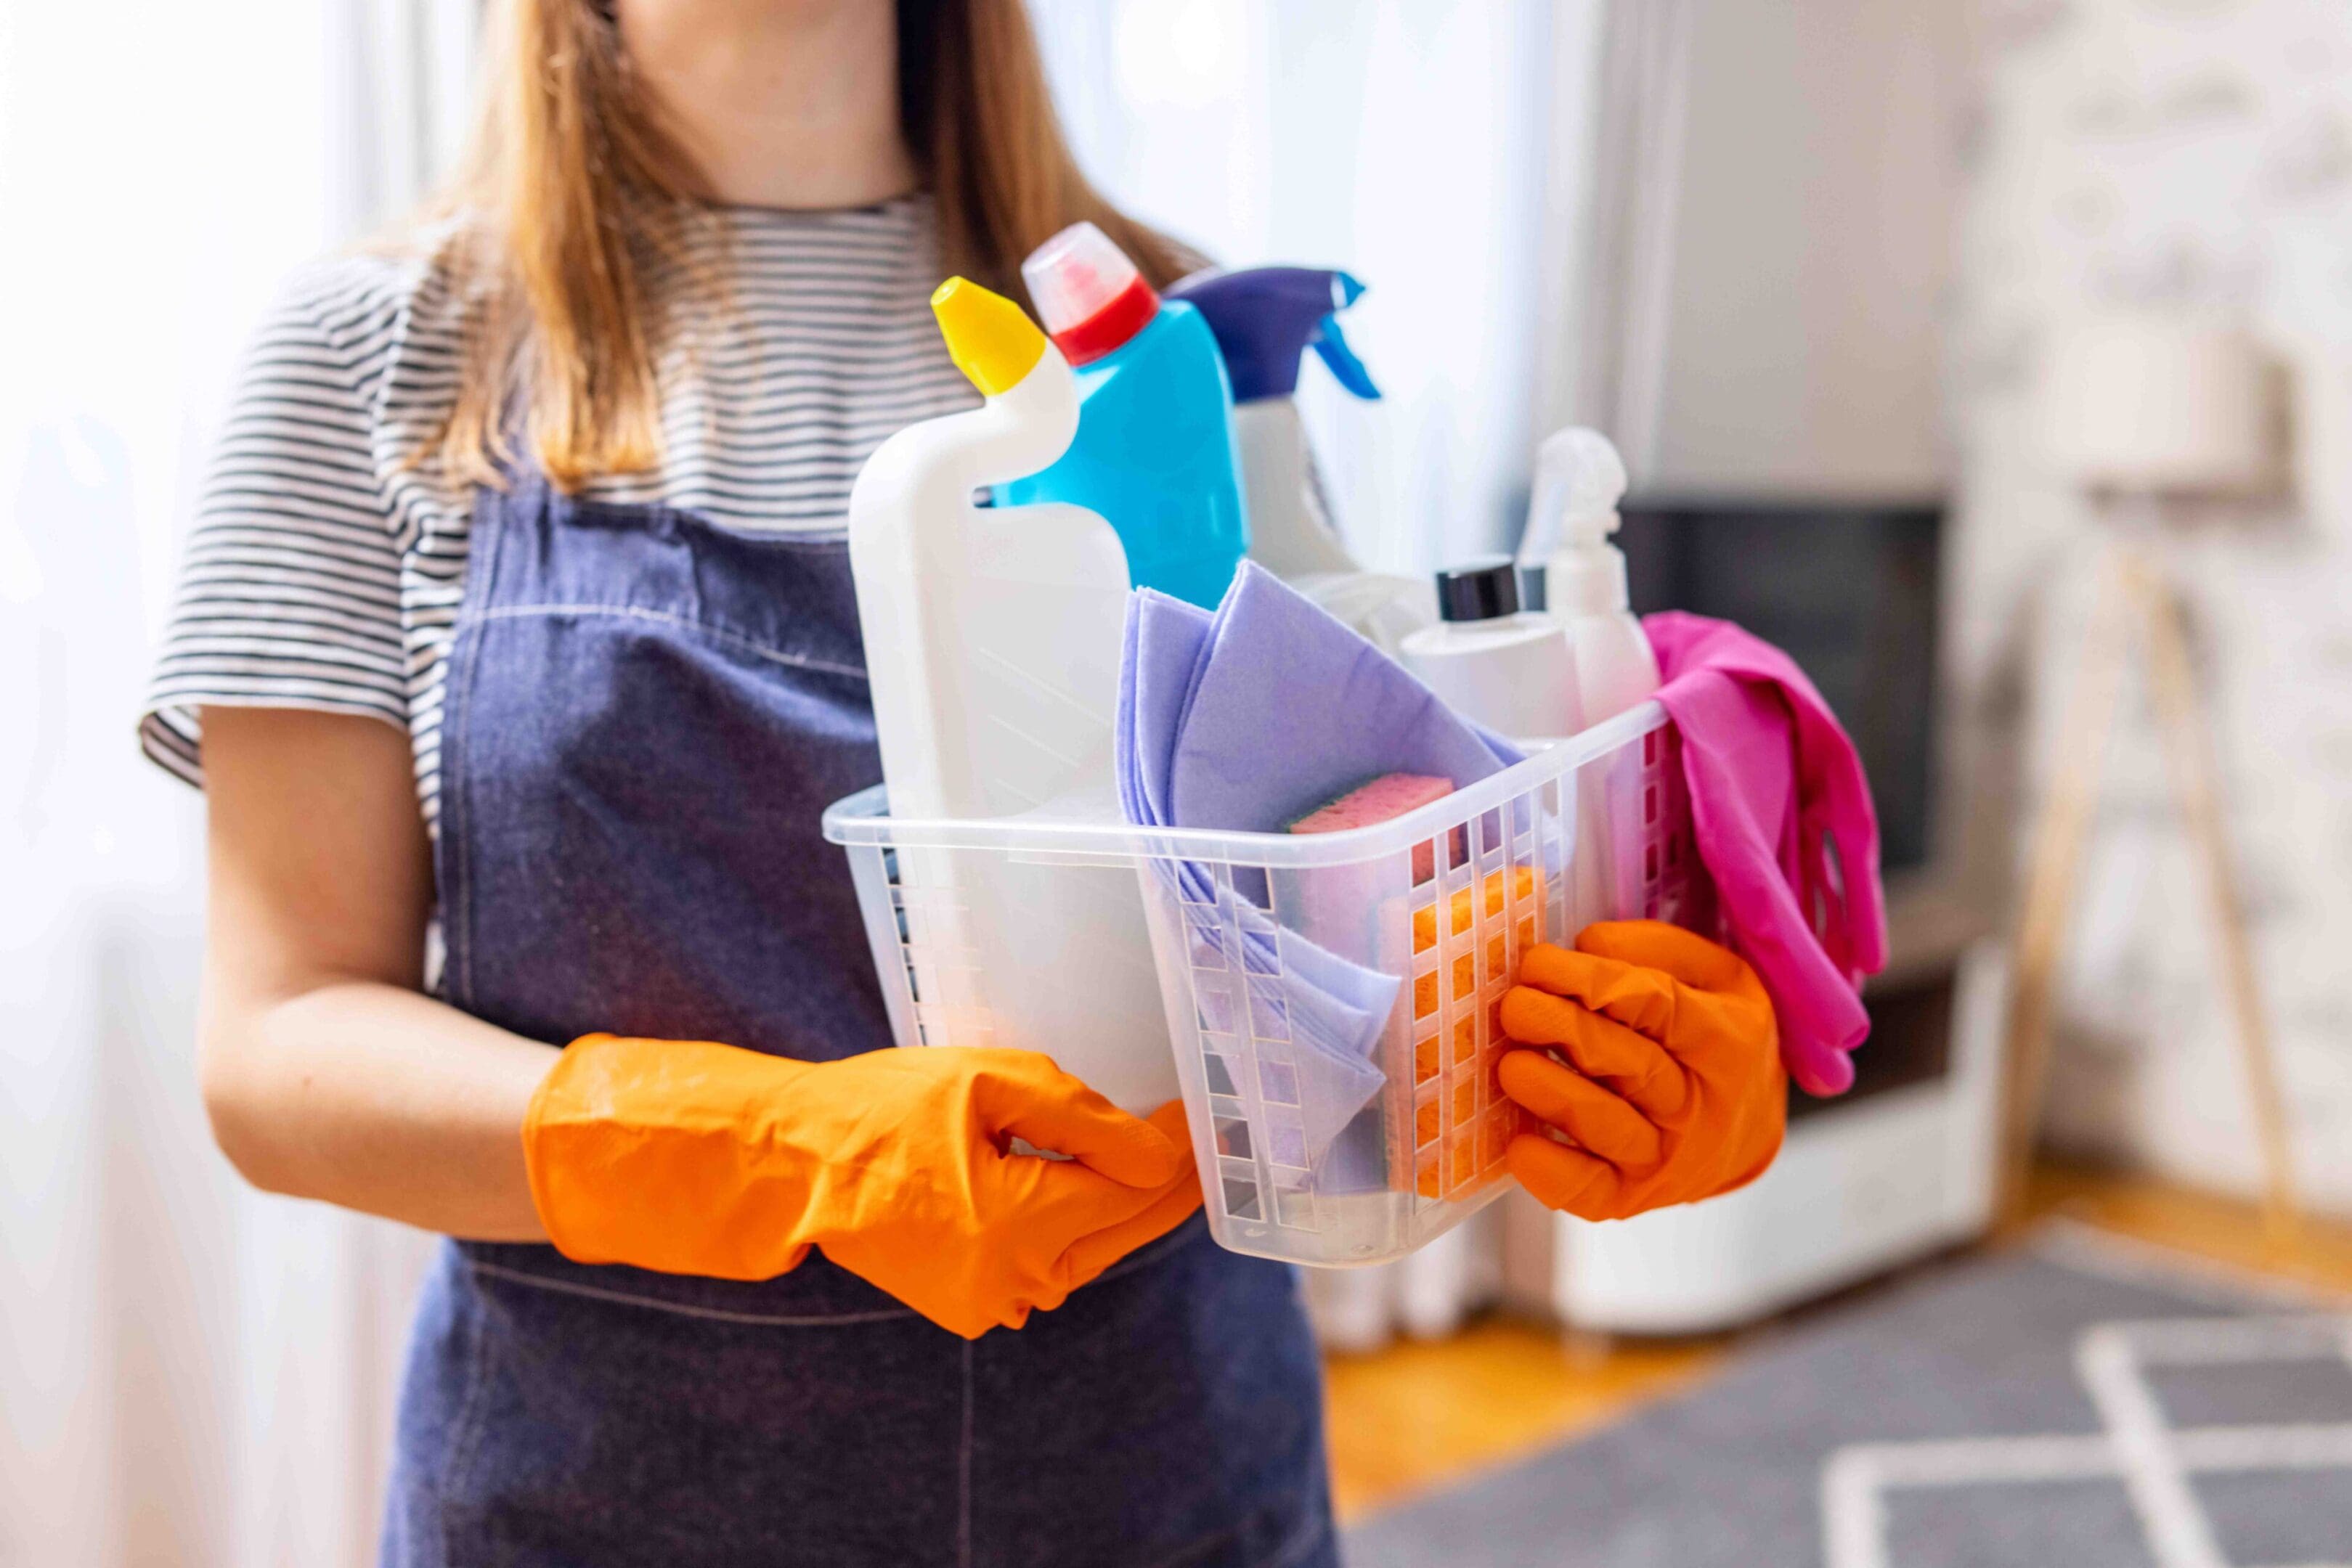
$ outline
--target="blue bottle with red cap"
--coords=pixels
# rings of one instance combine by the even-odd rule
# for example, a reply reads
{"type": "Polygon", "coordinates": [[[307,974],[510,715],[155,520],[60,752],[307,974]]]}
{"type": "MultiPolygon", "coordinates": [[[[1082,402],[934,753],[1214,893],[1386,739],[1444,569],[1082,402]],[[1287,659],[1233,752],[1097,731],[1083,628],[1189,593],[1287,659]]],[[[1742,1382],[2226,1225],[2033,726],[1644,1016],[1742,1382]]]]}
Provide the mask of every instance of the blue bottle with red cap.
{"type": "Polygon", "coordinates": [[[1161,300],[1124,253],[1091,223],[1079,223],[1046,242],[1024,263],[1023,274],[1039,318],[1076,372],[1082,402],[1077,435],[1064,456],[1037,475],[995,487],[998,505],[1067,502],[1093,510],[1109,522],[1126,549],[1132,582],[1213,610],[1248,549],[1249,532],[1239,472],[1230,382],[1215,339],[1201,312],[1186,303],[1161,300]]]}

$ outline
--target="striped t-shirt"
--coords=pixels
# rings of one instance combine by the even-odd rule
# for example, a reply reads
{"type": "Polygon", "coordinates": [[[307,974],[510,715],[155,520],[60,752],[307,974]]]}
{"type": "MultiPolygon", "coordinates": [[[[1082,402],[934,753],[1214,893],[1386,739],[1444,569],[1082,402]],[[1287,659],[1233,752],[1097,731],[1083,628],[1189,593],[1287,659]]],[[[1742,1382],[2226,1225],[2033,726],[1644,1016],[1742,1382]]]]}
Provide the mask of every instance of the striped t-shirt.
{"type": "MultiPolygon", "coordinates": [[[[242,374],[181,569],[180,591],[141,728],[146,753],[181,778],[202,783],[198,709],[204,706],[308,707],[378,718],[408,730],[425,822],[436,825],[443,684],[467,562],[473,496],[414,461],[455,398],[459,361],[458,305],[451,281],[421,245],[414,256],[352,256],[315,265],[293,278],[258,333],[242,374]]],[[[949,359],[927,303],[940,276],[931,204],[918,194],[867,209],[825,212],[719,208],[692,265],[720,280],[719,317],[676,331],[659,366],[665,445],[659,471],[593,483],[586,493],[603,500],[665,503],[742,529],[826,530],[841,527],[851,481],[873,448],[905,424],[976,405],[979,397],[949,359]]]]}

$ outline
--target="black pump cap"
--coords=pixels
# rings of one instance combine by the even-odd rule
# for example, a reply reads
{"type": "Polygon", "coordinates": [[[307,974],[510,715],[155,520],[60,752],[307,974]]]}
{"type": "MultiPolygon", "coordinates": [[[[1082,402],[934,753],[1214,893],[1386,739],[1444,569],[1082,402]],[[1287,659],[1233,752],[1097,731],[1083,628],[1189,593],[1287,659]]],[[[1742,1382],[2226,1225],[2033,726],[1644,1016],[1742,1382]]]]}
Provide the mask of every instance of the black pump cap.
{"type": "Polygon", "coordinates": [[[1519,612],[1520,602],[1515,561],[1506,555],[1482,558],[1435,573],[1435,580],[1441,620],[1449,622],[1480,622],[1510,616],[1519,612]]]}

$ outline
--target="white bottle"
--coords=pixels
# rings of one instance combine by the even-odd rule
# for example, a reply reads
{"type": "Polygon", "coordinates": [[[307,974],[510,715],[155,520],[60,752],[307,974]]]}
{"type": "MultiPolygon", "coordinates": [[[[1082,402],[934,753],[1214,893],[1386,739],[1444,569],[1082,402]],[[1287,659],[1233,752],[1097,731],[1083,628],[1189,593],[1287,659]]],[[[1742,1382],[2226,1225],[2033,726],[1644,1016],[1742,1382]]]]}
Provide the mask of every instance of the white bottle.
{"type": "MultiPolygon", "coordinates": [[[[848,505],[849,549],[890,811],[898,820],[998,817],[1029,810],[1085,786],[1107,789],[1129,574],[1124,548],[1109,523],[1090,510],[1062,504],[977,507],[975,490],[1030,476],[1060,458],[1076,434],[1080,400],[1066,359],[1015,304],[962,279],[949,280],[931,299],[951,356],[988,400],[981,409],[918,423],[886,440],[856,476],[848,505]]],[[[904,848],[898,856],[900,900],[923,1044],[994,1044],[1038,1050],[1115,1103],[1140,1115],[1176,1097],[1179,1091],[1139,892],[1131,870],[1018,863],[998,852],[904,848]]]]}
{"type": "Polygon", "coordinates": [[[1532,582],[1540,571],[1543,612],[1563,629],[1574,648],[1582,716],[1588,726],[1616,716],[1654,695],[1661,681],[1654,653],[1630,605],[1624,556],[1610,540],[1622,523],[1619,506],[1627,487],[1627,475],[1614,445],[1600,432],[1577,426],[1555,433],[1539,448],[1536,483],[1519,558],[1532,582]]]}
{"type": "Polygon", "coordinates": [[[1251,517],[1250,556],[1289,582],[1317,575],[1352,572],[1358,570],[1326,512],[1309,466],[1307,438],[1297,403],[1286,395],[1235,402],[1234,420],[1242,480],[1251,517]]]}
{"type": "Polygon", "coordinates": [[[1582,728],[1574,653],[1558,626],[1543,614],[1521,612],[1514,562],[1497,556],[1435,574],[1441,621],[1403,638],[1398,655],[1404,666],[1458,713],[1512,740],[1564,737],[1582,728]]]}
{"type": "Polygon", "coordinates": [[[1075,378],[1060,352],[1013,303],[958,277],[941,286],[931,300],[951,355],[988,399],[981,409],[918,423],[892,435],[868,459],[852,486],[847,526],[872,699],[894,817],[998,817],[1038,806],[1108,764],[1129,579],[1125,552],[1114,529],[1097,514],[1070,505],[976,507],[975,489],[1029,476],[1057,460],[1076,435],[1079,407],[1075,378]]]}
{"type": "MultiPolygon", "coordinates": [[[[1396,656],[1451,708],[1510,740],[1539,740],[1574,734],[1584,726],[1576,704],[1576,654],[1549,616],[1519,612],[1519,575],[1507,554],[1437,573],[1437,625],[1408,634],[1396,656]]],[[[1470,1281],[1470,1225],[1463,1225],[1380,1274],[1395,1274],[1398,1315],[1408,1331],[1433,1336],[1454,1331],[1470,1281]]]]}
{"type": "MultiPolygon", "coordinates": [[[[1572,426],[1555,433],[1541,444],[1519,562],[1531,584],[1540,582],[1541,606],[1574,646],[1585,722],[1598,724],[1653,696],[1661,683],[1654,651],[1630,607],[1624,556],[1610,540],[1621,524],[1619,506],[1629,484],[1622,458],[1605,434],[1572,426]]],[[[1578,779],[1576,837],[1567,934],[1555,940],[1569,940],[1587,922],[1642,915],[1628,882],[1613,873],[1640,855],[1642,831],[1631,791],[1612,781],[1605,769],[1586,768],[1578,779]]],[[[1517,1193],[1518,1210],[1506,1219],[1526,1273],[1555,1282],[1576,1244],[1570,1217],[1541,1210],[1517,1193]]],[[[1556,1282],[1547,1290],[1547,1301],[1558,1297],[1556,1282]]]]}

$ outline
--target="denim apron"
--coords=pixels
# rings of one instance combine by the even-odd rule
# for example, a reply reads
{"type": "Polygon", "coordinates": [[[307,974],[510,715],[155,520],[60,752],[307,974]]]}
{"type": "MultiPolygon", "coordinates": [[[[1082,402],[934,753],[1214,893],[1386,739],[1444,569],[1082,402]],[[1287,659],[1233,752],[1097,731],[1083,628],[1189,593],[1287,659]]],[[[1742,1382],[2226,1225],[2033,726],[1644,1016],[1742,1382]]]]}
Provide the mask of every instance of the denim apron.
{"type": "MultiPolygon", "coordinates": [[[[397,1568],[1030,1565],[1286,1565],[1336,1563],[1324,1473],[1318,1365],[1288,1270],[1218,1249],[1197,1218],[1024,1327],[966,1343],[814,1253],[787,1276],[751,1284],[572,1263],[546,1246],[452,1243],[427,1281],[404,1381],[382,1561],[397,1568]]],[[[822,808],[880,776],[845,538],[731,532],[676,509],[581,503],[531,479],[481,498],[446,687],[437,868],[448,1001],[509,1030],[556,1043],[590,1031],[717,1040],[803,1060],[837,1059],[892,1043],[843,853],[819,837],[822,808]]]]}

